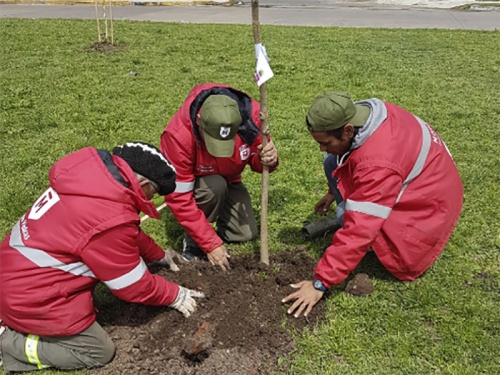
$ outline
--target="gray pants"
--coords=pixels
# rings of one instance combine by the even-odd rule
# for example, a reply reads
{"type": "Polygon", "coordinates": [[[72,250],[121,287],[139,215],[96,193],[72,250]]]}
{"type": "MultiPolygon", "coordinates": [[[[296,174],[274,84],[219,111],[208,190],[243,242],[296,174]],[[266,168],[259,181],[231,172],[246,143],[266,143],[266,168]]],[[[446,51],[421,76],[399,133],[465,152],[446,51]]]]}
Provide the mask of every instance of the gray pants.
{"type": "MultiPolygon", "coordinates": [[[[216,222],[219,235],[226,242],[243,242],[252,240],[258,236],[258,231],[255,217],[249,193],[243,183],[227,184],[226,180],[220,175],[210,175],[196,178],[194,189],[194,198],[199,209],[203,211],[208,221],[212,223],[216,222]]],[[[188,244],[196,246],[194,242],[187,234],[185,237],[188,244]]]]}
{"type": "Polygon", "coordinates": [[[98,367],[109,363],[114,358],[115,346],[111,339],[98,323],[94,322],[89,328],[79,334],[65,337],[54,337],[29,335],[7,328],[0,338],[0,347],[3,359],[4,368],[6,372],[31,371],[51,367],[65,370],[98,367]]]}

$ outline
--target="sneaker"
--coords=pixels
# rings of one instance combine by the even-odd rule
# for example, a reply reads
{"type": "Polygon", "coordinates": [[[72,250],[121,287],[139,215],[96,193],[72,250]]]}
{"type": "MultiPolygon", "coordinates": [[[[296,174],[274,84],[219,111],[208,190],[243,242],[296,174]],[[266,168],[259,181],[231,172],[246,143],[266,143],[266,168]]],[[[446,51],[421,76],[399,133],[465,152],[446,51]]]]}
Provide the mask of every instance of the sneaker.
{"type": "Polygon", "coordinates": [[[199,260],[203,259],[207,259],[206,255],[199,247],[187,244],[187,242],[184,238],[183,243],[183,251],[182,256],[185,261],[199,260]]]}

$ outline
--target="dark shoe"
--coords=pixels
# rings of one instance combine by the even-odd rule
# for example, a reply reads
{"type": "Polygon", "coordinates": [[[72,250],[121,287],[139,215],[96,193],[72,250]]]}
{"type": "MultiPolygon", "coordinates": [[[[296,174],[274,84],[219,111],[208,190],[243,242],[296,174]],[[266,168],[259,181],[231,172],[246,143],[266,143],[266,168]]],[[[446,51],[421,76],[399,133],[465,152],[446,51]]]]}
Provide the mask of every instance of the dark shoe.
{"type": "Polygon", "coordinates": [[[206,255],[199,247],[187,244],[186,240],[183,240],[183,252],[182,256],[185,261],[199,260],[203,259],[207,259],[206,255]]]}

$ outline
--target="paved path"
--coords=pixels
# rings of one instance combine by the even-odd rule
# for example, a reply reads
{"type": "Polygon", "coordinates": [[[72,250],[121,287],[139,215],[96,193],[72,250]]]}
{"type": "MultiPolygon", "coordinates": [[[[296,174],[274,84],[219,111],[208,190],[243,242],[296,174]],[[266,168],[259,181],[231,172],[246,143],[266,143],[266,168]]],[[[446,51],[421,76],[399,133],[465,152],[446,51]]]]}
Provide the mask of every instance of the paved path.
{"type": "MultiPolygon", "coordinates": [[[[445,9],[405,7],[399,7],[369,3],[337,3],[330,1],[322,2],[316,1],[311,5],[265,6],[260,8],[259,15],[261,24],[279,25],[326,26],[355,27],[467,29],[476,30],[500,30],[500,11],[461,11],[445,9]]],[[[127,20],[200,23],[251,24],[251,9],[248,0],[245,5],[233,6],[113,6],[113,19],[118,20],[127,20]]],[[[93,6],[85,5],[0,5],[0,18],[70,18],[91,19],[95,18],[95,11],[93,6]]]]}

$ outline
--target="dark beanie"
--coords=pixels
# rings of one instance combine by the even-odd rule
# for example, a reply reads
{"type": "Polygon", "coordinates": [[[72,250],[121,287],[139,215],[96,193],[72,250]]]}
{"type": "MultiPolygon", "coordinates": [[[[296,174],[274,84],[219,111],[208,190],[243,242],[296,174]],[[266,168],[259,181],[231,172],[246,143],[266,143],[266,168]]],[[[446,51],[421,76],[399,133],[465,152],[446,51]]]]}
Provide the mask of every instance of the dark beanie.
{"type": "Polygon", "coordinates": [[[173,192],[177,186],[175,182],[176,176],[175,169],[158,148],[150,144],[139,142],[128,142],[122,146],[118,146],[113,149],[113,154],[125,160],[132,170],[157,184],[159,188],[159,194],[164,196],[173,192]]]}

